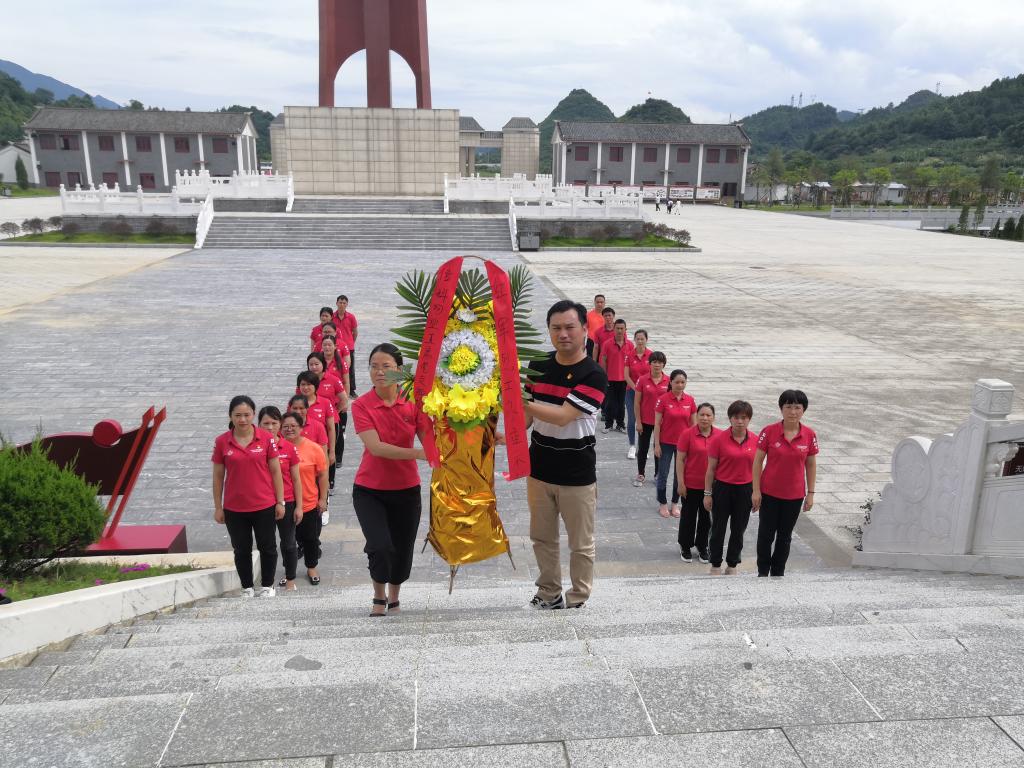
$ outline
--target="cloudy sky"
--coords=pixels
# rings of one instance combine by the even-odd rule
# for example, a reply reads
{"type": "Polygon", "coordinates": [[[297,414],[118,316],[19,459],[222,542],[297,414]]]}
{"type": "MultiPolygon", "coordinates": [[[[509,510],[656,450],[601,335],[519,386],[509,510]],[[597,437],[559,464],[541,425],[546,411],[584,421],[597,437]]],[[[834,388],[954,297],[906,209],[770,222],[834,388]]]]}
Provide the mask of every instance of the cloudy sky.
{"type": "MultiPolygon", "coordinates": [[[[918,89],[940,87],[944,96],[978,88],[997,78],[1024,73],[1024,14],[1014,0],[858,0],[852,3],[789,0],[427,0],[434,107],[456,108],[496,130],[513,114],[542,119],[571,88],[584,87],[619,114],[650,95],[672,101],[697,121],[724,121],[788,101],[798,94],[853,111],[899,101],[918,89]]],[[[163,107],[203,109],[238,103],[279,111],[283,105],[315,104],[317,89],[317,0],[55,0],[49,3],[4,3],[0,57],[122,103],[132,98],[163,107]]],[[[361,53],[344,65],[336,83],[338,105],[365,105],[365,70],[361,53]]],[[[393,68],[395,106],[414,106],[411,74],[402,62],[393,68]]]]}

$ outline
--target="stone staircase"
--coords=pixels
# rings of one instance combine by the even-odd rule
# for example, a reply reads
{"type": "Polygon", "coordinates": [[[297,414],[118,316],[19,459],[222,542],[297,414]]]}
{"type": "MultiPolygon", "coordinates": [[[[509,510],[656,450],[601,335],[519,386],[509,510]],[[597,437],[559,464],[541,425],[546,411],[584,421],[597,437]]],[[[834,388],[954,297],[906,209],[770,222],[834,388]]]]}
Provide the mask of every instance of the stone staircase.
{"type": "Polygon", "coordinates": [[[204,245],[205,248],[401,250],[454,251],[469,253],[480,251],[512,251],[507,217],[407,216],[298,215],[291,213],[254,216],[228,214],[215,216],[204,245]]]}
{"type": "Polygon", "coordinates": [[[268,599],[219,598],[75,640],[66,651],[41,653],[25,668],[0,671],[0,765],[204,765],[264,759],[273,766],[593,766],[602,765],[865,766],[1024,766],[1024,580],[890,571],[837,570],[796,573],[779,580],[748,576],[600,579],[585,609],[542,613],[522,609],[533,590],[526,581],[463,582],[450,597],[444,583],[409,583],[402,592],[403,613],[370,620],[368,587],[300,586],[300,593],[268,599]]]}
{"type": "Polygon", "coordinates": [[[349,198],[327,197],[295,197],[292,212],[296,214],[350,214],[373,215],[377,214],[402,215],[443,215],[443,199],[405,198],[349,198]]]}

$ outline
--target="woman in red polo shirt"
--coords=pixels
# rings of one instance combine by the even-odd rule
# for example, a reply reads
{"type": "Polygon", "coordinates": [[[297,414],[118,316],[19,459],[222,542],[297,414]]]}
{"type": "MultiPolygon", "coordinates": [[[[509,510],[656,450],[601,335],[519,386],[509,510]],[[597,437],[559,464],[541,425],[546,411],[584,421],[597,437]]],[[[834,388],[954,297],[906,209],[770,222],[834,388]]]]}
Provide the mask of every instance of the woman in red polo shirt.
{"type": "Polygon", "coordinates": [[[271,435],[253,424],[256,414],[254,402],[248,396],[238,395],[229,404],[230,429],[216,438],[212,456],[214,516],[215,522],[226,525],[234,552],[235,565],[241,584],[243,597],[254,597],[254,582],[251,553],[254,535],[261,560],[261,597],[274,597],[274,574],[276,567],[276,520],[285,514],[284,490],[277,448],[271,435]]]}
{"type": "Polygon", "coordinates": [[[708,445],[711,439],[721,431],[714,427],[715,409],[711,403],[701,403],[697,408],[697,424],[682,431],[676,446],[676,474],[678,489],[682,502],[682,510],[678,538],[681,560],[691,563],[695,544],[700,562],[709,563],[709,553],[710,513],[703,507],[703,492],[708,460],[708,445]]]}
{"type": "MultiPolygon", "coordinates": [[[[335,451],[336,461],[330,464],[329,471],[330,490],[332,494],[334,489],[336,470],[342,463],[342,458],[344,450],[344,433],[342,424],[346,416],[345,412],[348,408],[348,398],[343,381],[331,371],[327,371],[327,363],[323,352],[312,352],[307,357],[307,370],[315,375],[318,379],[316,390],[317,398],[331,402],[335,407],[336,418],[335,425],[335,451]]],[[[300,393],[297,387],[296,392],[300,393]]]]}
{"type": "Polygon", "coordinates": [[[683,431],[695,423],[697,406],[695,400],[685,392],[687,381],[687,374],[681,368],[672,371],[669,377],[670,385],[669,391],[660,396],[655,406],[655,423],[653,436],[655,456],[657,460],[657,480],[656,491],[659,504],[659,514],[664,518],[671,516],[679,518],[681,514],[678,491],[678,474],[676,473],[672,485],[672,507],[670,512],[668,505],[668,476],[670,472],[676,472],[674,458],[678,440],[683,431]]]}
{"type": "MultiPolygon", "coordinates": [[[[344,342],[337,339],[328,339],[323,346],[323,353],[326,364],[326,372],[339,380],[346,393],[344,403],[339,402],[337,410],[338,418],[336,424],[336,466],[341,466],[344,449],[344,434],[348,424],[349,389],[351,381],[351,350],[344,342]]],[[[334,476],[332,471],[331,478],[331,486],[333,490],[334,476]]]]}
{"type": "Polygon", "coordinates": [[[319,323],[312,328],[310,335],[311,344],[310,351],[316,351],[320,349],[323,335],[323,327],[324,323],[331,322],[333,315],[333,310],[328,307],[321,307],[319,314],[319,323]]]}
{"type": "Polygon", "coordinates": [[[296,591],[295,578],[297,565],[296,526],[302,519],[301,486],[299,474],[299,457],[293,444],[283,439],[280,434],[281,420],[281,412],[274,406],[265,406],[259,410],[259,427],[271,434],[279,453],[278,460],[280,465],[284,490],[285,515],[276,521],[285,576],[278,585],[289,591],[296,591]]]}
{"type": "Polygon", "coordinates": [[[301,436],[319,445],[324,452],[326,459],[328,444],[328,439],[325,428],[315,420],[307,420],[308,403],[304,395],[294,395],[289,401],[288,411],[299,415],[302,423],[301,436]]]}
{"type": "Polygon", "coordinates": [[[649,374],[651,369],[649,361],[652,351],[647,348],[648,336],[646,329],[639,329],[635,332],[633,350],[626,357],[626,368],[625,373],[627,388],[625,399],[625,405],[627,420],[627,434],[629,446],[627,450],[627,456],[630,460],[636,457],[636,420],[635,403],[637,383],[642,376],[649,374]]]}
{"type": "MultiPolygon", "coordinates": [[[[651,369],[650,373],[640,377],[636,384],[635,410],[639,417],[637,422],[638,446],[636,453],[638,473],[633,482],[634,487],[641,487],[645,479],[646,463],[655,424],[655,409],[658,399],[668,390],[669,380],[664,373],[666,358],[663,352],[653,351],[647,359],[651,369]]],[[[657,476],[658,461],[655,455],[654,464],[654,471],[657,476]]]]}
{"type": "Polygon", "coordinates": [[[760,434],[754,459],[752,481],[752,507],[754,512],[760,512],[757,546],[758,576],[783,576],[790,549],[793,530],[802,507],[808,511],[813,507],[816,476],[816,456],[819,451],[816,433],[800,422],[808,406],[808,398],[802,390],[785,390],[778,400],[783,420],[763,428],[760,434]]]}
{"type": "Polygon", "coordinates": [[[321,516],[327,508],[328,497],[327,460],[319,446],[301,435],[302,423],[301,416],[292,411],[282,418],[281,430],[285,440],[293,444],[299,459],[299,471],[302,505],[302,515],[296,527],[297,544],[303,556],[309,582],[314,586],[319,585],[320,579],[317,569],[321,555],[320,536],[322,528],[321,516]]]}
{"type": "Polygon", "coordinates": [[[711,440],[708,446],[708,464],[704,486],[704,507],[712,514],[712,526],[709,548],[712,574],[720,575],[726,528],[730,530],[728,546],[725,556],[727,566],[725,574],[733,574],[740,562],[744,535],[752,508],[752,468],[758,440],[747,430],[754,410],[747,401],[738,400],[729,405],[728,412],[730,429],[722,431],[711,440]]]}
{"type": "Polygon", "coordinates": [[[364,445],[364,452],[353,484],[353,505],[366,541],[365,546],[374,593],[371,617],[398,611],[400,587],[410,576],[415,541],[421,514],[420,479],[416,460],[424,458],[424,450],[414,447],[414,438],[431,430],[430,420],[418,413],[413,403],[405,399],[396,384],[390,382],[388,376],[402,366],[402,356],[396,346],[386,343],[375,346],[370,355],[370,377],[373,387],[353,402],[352,413],[356,432],[364,445]]]}

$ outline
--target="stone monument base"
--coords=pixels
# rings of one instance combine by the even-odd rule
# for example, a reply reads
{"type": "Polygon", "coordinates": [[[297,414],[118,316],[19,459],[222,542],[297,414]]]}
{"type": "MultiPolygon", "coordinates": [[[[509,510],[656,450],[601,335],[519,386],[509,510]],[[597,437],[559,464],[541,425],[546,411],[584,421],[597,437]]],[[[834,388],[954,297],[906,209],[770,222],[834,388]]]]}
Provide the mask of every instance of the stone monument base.
{"type": "Polygon", "coordinates": [[[271,145],[275,172],[293,175],[296,195],[363,195],[384,196],[407,195],[442,195],[444,175],[457,176],[459,171],[459,114],[457,110],[378,108],[285,107],[284,112],[271,126],[271,145]]]}

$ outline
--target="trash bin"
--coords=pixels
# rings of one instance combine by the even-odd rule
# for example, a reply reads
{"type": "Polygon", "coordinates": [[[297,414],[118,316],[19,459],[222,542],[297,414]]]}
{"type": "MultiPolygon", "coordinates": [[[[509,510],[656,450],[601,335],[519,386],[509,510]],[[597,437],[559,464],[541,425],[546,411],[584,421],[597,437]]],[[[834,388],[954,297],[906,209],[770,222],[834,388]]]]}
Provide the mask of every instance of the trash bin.
{"type": "Polygon", "coordinates": [[[519,233],[518,238],[519,251],[535,251],[539,250],[540,244],[540,237],[538,233],[519,233]]]}

